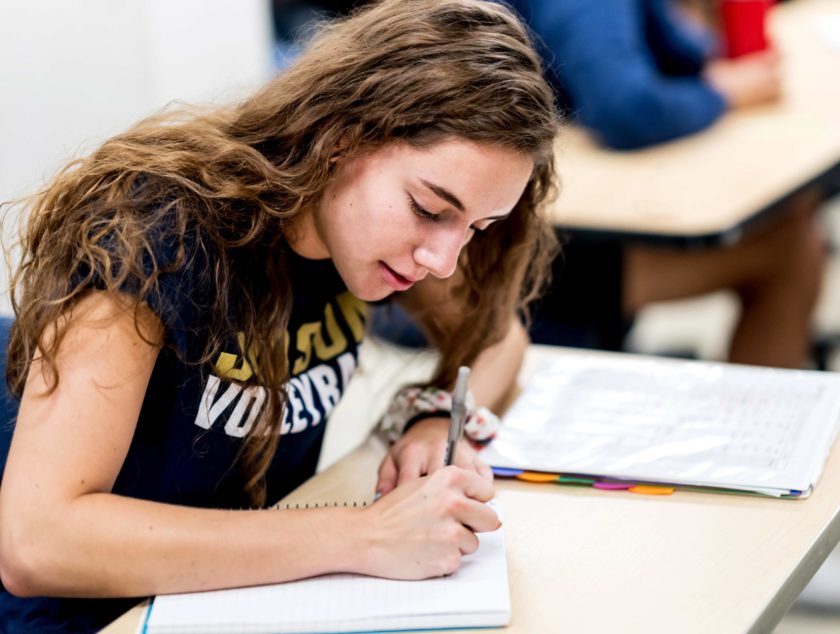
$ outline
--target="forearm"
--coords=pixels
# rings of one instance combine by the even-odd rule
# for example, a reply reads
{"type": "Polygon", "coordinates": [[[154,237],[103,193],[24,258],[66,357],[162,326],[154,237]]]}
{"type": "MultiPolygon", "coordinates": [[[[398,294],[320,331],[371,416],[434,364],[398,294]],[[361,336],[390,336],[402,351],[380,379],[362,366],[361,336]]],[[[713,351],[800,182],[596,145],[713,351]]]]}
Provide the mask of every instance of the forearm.
{"type": "Polygon", "coordinates": [[[359,571],[360,509],[326,509],[299,511],[231,511],[175,506],[100,493],[86,494],[56,509],[50,521],[39,522],[37,526],[22,526],[15,544],[3,549],[24,563],[12,567],[13,577],[7,580],[10,562],[4,562],[4,581],[18,594],[91,597],[133,596],[214,589],[284,581],[337,571],[359,571]]]}
{"type": "Polygon", "coordinates": [[[515,385],[529,341],[527,334],[518,319],[512,319],[509,331],[500,342],[484,350],[478,357],[473,365],[470,380],[470,388],[475,396],[477,405],[486,407],[492,411],[497,412],[499,407],[505,403],[507,397],[515,385]]]}

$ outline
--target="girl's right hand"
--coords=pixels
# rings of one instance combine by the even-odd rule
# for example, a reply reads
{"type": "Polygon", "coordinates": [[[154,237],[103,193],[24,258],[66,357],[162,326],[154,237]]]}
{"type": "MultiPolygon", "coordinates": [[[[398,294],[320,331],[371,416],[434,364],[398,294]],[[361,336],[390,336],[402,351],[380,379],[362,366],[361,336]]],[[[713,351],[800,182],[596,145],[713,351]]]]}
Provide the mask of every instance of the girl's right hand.
{"type": "Polygon", "coordinates": [[[406,579],[420,579],[451,574],[460,566],[462,556],[473,552],[479,547],[476,533],[497,530],[502,525],[495,511],[486,504],[494,495],[493,482],[473,472],[453,466],[448,466],[398,487],[361,512],[363,519],[360,536],[364,546],[359,553],[361,560],[358,572],[379,577],[406,579]]]}

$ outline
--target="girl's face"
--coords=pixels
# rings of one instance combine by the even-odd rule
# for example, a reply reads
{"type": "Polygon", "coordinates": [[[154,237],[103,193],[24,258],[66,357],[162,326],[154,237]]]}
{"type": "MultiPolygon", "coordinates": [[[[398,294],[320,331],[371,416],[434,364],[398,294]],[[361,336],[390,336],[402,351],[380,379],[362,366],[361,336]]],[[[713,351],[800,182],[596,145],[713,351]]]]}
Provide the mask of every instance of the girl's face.
{"type": "Polygon", "coordinates": [[[293,233],[292,246],[302,256],[312,258],[331,258],[350,291],[362,300],[375,302],[397,291],[404,291],[428,275],[445,278],[453,274],[462,248],[478,233],[508,215],[521,197],[533,170],[533,161],[525,155],[506,148],[452,138],[420,149],[405,143],[394,143],[364,155],[340,160],[335,178],[327,187],[319,204],[301,218],[293,233]]]}

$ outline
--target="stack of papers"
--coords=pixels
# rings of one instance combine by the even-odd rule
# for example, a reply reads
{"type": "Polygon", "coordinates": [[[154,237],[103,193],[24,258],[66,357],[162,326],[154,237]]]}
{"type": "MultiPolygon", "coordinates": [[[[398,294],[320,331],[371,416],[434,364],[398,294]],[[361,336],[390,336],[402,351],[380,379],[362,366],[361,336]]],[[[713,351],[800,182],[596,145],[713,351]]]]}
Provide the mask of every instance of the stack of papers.
{"type": "Polygon", "coordinates": [[[807,497],[820,477],[823,465],[840,427],[840,374],[743,366],[627,355],[571,355],[542,370],[532,379],[504,419],[500,434],[481,455],[493,467],[571,475],[575,474],[610,480],[736,490],[781,497],[807,497]]]}

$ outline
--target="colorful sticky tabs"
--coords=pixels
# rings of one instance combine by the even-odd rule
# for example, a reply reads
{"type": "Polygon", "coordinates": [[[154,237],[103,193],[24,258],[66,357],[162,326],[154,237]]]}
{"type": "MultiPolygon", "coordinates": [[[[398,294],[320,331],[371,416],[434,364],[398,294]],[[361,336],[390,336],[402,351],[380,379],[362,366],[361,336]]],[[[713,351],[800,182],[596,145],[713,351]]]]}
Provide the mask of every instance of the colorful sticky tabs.
{"type": "Polygon", "coordinates": [[[674,491],[673,487],[646,485],[634,485],[628,489],[630,492],[647,495],[671,495],[674,491]]]}
{"type": "Polygon", "coordinates": [[[613,491],[626,490],[634,493],[648,495],[670,495],[675,491],[675,487],[659,485],[641,484],[617,480],[601,481],[595,478],[585,476],[529,471],[514,468],[492,467],[494,475],[504,478],[512,478],[531,483],[554,483],[560,485],[574,485],[591,486],[596,489],[613,491]]]}

